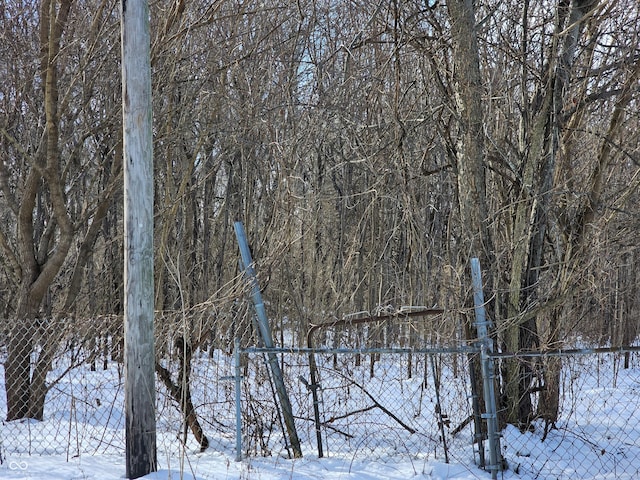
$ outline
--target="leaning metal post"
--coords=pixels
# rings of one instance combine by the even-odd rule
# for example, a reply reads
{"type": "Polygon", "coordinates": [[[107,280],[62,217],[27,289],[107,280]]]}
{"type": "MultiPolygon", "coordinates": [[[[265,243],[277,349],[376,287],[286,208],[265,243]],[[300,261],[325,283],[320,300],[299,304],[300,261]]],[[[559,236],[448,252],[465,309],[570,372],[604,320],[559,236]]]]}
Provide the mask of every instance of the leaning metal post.
{"type": "Polygon", "coordinates": [[[486,319],[480,265],[478,258],[471,258],[471,267],[476,325],[481,351],[481,358],[484,396],[486,413],[481,416],[486,419],[489,448],[490,463],[487,467],[491,472],[493,480],[497,479],[497,473],[501,468],[500,439],[497,426],[497,414],[493,362],[490,356],[493,349],[493,345],[488,333],[491,322],[486,319]]]}
{"type": "MultiPolygon", "coordinates": [[[[253,265],[253,262],[242,222],[235,222],[234,227],[247,279],[250,283],[252,291],[252,297],[258,321],[259,330],[265,347],[270,348],[274,347],[271,331],[268,321],[265,308],[253,265]]],[[[276,387],[276,389],[280,402],[285,423],[295,458],[302,458],[302,451],[295,425],[292,408],[285,386],[281,369],[276,356],[274,352],[269,352],[267,356],[276,387]]]]}

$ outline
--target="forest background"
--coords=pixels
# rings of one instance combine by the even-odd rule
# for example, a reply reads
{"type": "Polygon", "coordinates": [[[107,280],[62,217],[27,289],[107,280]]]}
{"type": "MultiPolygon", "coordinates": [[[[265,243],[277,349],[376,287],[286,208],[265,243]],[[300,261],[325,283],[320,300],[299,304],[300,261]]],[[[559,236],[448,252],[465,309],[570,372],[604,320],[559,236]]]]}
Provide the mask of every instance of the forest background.
{"type": "MultiPolygon", "coordinates": [[[[276,331],[303,346],[309,326],[360,311],[374,312],[406,305],[436,306],[450,312],[435,324],[416,326],[415,337],[435,342],[462,341],[475,335],[461,326],[471,321],[469,258],[480,257],[497,347],[509,351],[559,348],[582,340],[604,345],[629,345],[637,338],[640,295],[638,287],[640,184],[640,5],[634,0],[563,0],[540,2],[270,0],[261,2],[161,0],[151,2],[151,52],[154,112],[155,254],[155,297],[159,335],[174,318],[181,319],[190,348],[231,348],[234,331],[249,331],[251,320],[237,305],[243,289],[232,222],[244,222],[276,331]]],[[[8,419],[42,418],[52,360],[75,339],[115,334],[122,328],[123,290],[122,126],[118,3],[113,0],[10,0],[0,4],[0,294],[8,419]]],[[[549,360],[538,370],[523,362],[505,362],[501,387],[505,420],[525,427],[535,415],[552,422],[557,414],[559,361],[549,360]]],[[[159,343],[159,357],[174,346],[159,343]]],[[[365,344],[379,344],[382,338],[366,338],[365,344]]]]}

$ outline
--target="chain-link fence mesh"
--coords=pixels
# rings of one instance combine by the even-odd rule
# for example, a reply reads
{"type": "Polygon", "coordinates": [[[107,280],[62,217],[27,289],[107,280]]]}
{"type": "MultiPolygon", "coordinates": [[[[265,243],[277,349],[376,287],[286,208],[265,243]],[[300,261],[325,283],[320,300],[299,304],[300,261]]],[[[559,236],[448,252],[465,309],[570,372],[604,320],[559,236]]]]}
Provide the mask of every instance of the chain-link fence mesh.
{"type": "Polygon", "coordinates": [[[64,455],[69,459],[84,453],[120,451],[124,446],[123,385],[122,375],[120,322],[114,317],[104,317],[83,322],[71,319],[29,322],[10,321],[4,322],[5,327],[2,345],[2,397],[0,401],[2,419],[2,455],[64,455]]]}
{"type": "MultiPolygon", "coordinates": [[[[437,460],[468,464],[478,461],[478,447],[475,443],[468,350],[435,353],[422,342],[416,347],[386,348],[384,335],[378,345],[367,349],[364,339],[357,351],[337,347],[329,334],[312,354],[316,369],[319,420],[315,420],[310,352],[277,350],[276,355],[284,377],[304,455],[318,455],[318,428],[324,456],[392,461],[407,459],[437,460]]],[[[15,379],[5,374],[15,338],[11,329],[4,330],[0,353],[1,371],[0,413],[2,420],[0,459],[48,455],[71,459],[84,455],[124,455],[125,449],[121,317],[106,317],[85,322],[68,320],[35,325],[30,338],[29,379],[35,383],[41,361],[49,359],[41,417],[8,419],[8,398],[15,379]],[[55,334],[57,349],[49,353],[44,340],[55,334]]],[[[526,478],[638,478],[640,461],[640,381],[637,351],[616,353],[568,354],[555,357],[559,365],[558,416],[554,423],[535,418],[526,430],[510,426],[502,428],[501,451],[511,472],[526,478]]],[[[157,328],[157,443],[162,456],[190,455],[204,447],[235,455],[235,362],[233,352],[234,325],[218,315],[203,315],[200,319],[163,318],[157,328]],[[180,342],[189,330],[190,347],[180,342]]],[[[289,445],[271,375],[262,350],[245,348],[240,358],[241,382],[242,450],[244,456],[287,455],[289,445]]],[[[544,398],[533,394],[536,412],[544,398]]],[[[242,345],[254,345],[254,339],[247,335],[242,345]]],[[[500,372],[502,359],[496,358],[496,372],[500,372]]]]}
{"type": "Polygon", "coordinates": [[[563,364],[559,376],[559,403],[558,420],[552,424],[540,419],[534,420],[530,427],[523,431],[509,424],[503,432],[502,445],[503,455],[513,471],[536,478],[573,479],[578,478],[640,478],[640,379],[637,352],[618,353],[568,353],[555,359],[563,364]]]}
{"type": "MultiPolygon", "coordinates": [[[[415,354],[392,352],[366,354],[350,352],[331,353],[322,352],[314,354],[317,372],[319,424],[315,418],[309,357],[305,354],[280,354],[301,442],[312,453],[319,449],[327,456],[354,457],[361,456],[372,459],[433,458],[444,461],[450,451],[450,444],[471,446],[471,438],[467,435],[451,436],[451,430],[457,426],[466,425],[472,414],[467,392],[468,375],[466,357],[462,355],[415,354]],[[318,447],[317,430],[320,430],[321,444],[318,447]]],[[[277,449],[282,451],[286,449],[286,437],[277,414],[276,402],[263,354],[249,353],[246,374],[243,380],[244,448],[246,455],[259,455],[277,449]]]]}
{"type": "MultiPolygon", "coordinates": [[[[71,459],[82,455],[107,454],[123,456],[125,452],[125,425],[122,317],[110,316],[83,321],[66,319],[39,325],[39,331],[31,332],[27,344],[31,351],[22,367],[29,381],[30,395],[24,402],[33,410],[12,419],[9,403],[20,377],[15,372],[13,377],[6,374],[12,348],[24,340],[13,336],[10,327],[5,333],[0,350],[0,414],[3,420],[0,435],[0,461],[7,456],[42,455],[61,455],[71,459]],[[35,397],[38,371],[46,367],[46,395],[39,415],[35,397]],[[53,344],[57,347],[49,353],[47,349],[53,344]]],[[[210,445],[217,449],[233,449],[235,415],[233,383],[224,379],[234,372],[231,350],[220,348],[228,332],[210,328],[211,315],[203,315],[196,322],[192,317],[188,324],[178,315],[159,315],[156,322],[156,340],[157,438],[158,448],[165,456],[178,455],[197,450],[202,442],[192,434],[193,422],[187,421],[187,396],[202,434],[216,441],[210,445]],[[185,329],[190,330],[195,349],[191,350],[187,359],[178,339],[183,339],[185,329]]],[[[220,326],[225,324],[223,317],[216,317],[220,326]]]]}

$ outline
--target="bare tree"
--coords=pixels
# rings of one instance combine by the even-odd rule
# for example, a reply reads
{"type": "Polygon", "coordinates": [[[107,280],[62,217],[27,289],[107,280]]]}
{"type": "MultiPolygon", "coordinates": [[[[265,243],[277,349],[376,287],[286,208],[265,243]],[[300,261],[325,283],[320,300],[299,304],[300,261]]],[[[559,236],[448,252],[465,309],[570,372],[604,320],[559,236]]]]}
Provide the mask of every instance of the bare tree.
{"type": "MultiPolygon", "coordinates": [[[[15,287],[15,296],[9,303],[9,339],[5,375],[8,408],[7,419],[12,420],[28,417],[41,419],[47,387],[46,376],[65,330],[63,322],[53,310],[63,306],[70,307],[75,301],[84,269],[115,189],[118,165],[115,161],[112,169],[103,170],[101,163],[84,162],[85,178],[79,179],[71,172],[79,162],[87,139],[109,127],[111,118],[96,121],[78,132],[71,132],[73,121],[83,121],[82,110],[69,108],[70,103],[88,101],[91,85],[86,83],[84,93],[75,87],[79,77],[65,68],[77,49],[65,47],[65,33],[72,18],[72,1],[41,1],[37,11],[11,4],[5,8],[15,9],[15,17],[5,16],[5,35],[13,33],[18,41],[28,41],[24,34],[36,28],[35,19],[39,19],[37,41],[23,44],[23,53],[27,53],[38,67],[32,82],[22,86],[15,82],[6,87],[17,89],[9,96],[16,103],[5,111],[11,116],[28,106],[28,111],[34,113],[20,121],[3,120],[2,132],[5,157],[1,169],[3,201],[12,220],[3,222],[0,236],[7,278],[15,287]],[[71,266],[71,284],[60,299],[51,298],[50,293],[68,262],[71,266]],[[78,198],[90,183],[90,178],[100,178],[104,172],[106,181],[101,190],[91,190],[92,198],[78,198]],[[40,352],[33,368],[30,361],[33,351],[40,352]],[[10,23],[6,18],[16,18],[10,23]]],[[[96,56],[95,45],[90,44],[83,54],[78,54],[82,65],[89,65],[96,56]]],[[[97,21],[87,38],[91,42],[104,25],[97,21]]],[[[18,60],[18,66],[30,60],[18,60]]],[[[17,77],[7,77],[18,82],[22,80],[17,77]]]]}
{"type": "MultiPolygon", "coordinates": [[[[468,257],[481,256],[490,317],[497,323],[496,341],[503,350],[554,349],[573,335],[599,342],[631,342],[637,330],[632,318],[639,304],[631,263],[637,258],[638,122],[638,4],[632,0],[598,3],[582,0],[535,3],[381,1],[269,0],[251,8],[236,1],[152,2],[151,54],[153,75],[156,272],[154,297],[175,330],[157,338],[158,361],[174,384],[188,380],[168,361],[176,335],[190,344],[193,360],[206,348],[229,347],[237,313],[238,271],[232,226],[238,218],[245,224],[280,339],[287,329],[304,342],[308,325],[353,312],[407,304],[440,304],[452,312],[435,326],[413,325],[411,339],[390,328],[333,336],[335,342],[430,341],[431,336],[454,339],[469,294],[468,257]]],[[[123,314],[122,255],[120,181],[119,87],[113,79],[117,66],[117,15],[110,2],[95,2],[90,19],[78,14],[70,1],[44,1],[37,6],[2,5],[2,59],[0,206],[0,289],[10,337],[6,370],[12,418],[41,414],[42,382],[60,346],[56,339],[69,315],[123,314]],[[27,373],[26,355],[37,350],[44,361],[27,373]],[[31,326],[39,333],[24,343],[18,341],[31,326]],[[26,400],[41,406],[27,414],[26,400]]],[[[505,419],[526,429],[536,416],[553,425],[558,411],[559,362],[504,363],[505,419]]],[[[251,323],[243,317],[235,326],[251,339],[251,323]]]]}

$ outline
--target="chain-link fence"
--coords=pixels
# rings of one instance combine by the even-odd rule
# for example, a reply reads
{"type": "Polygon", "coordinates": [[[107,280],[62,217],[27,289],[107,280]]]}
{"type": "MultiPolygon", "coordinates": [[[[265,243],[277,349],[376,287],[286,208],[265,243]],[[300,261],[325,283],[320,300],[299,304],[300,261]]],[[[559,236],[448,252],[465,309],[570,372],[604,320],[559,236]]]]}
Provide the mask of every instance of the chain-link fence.
{"type": "MultiPolygon", "coordinates": [[[[432,458],[445,461],[453,450],[459,453],[462,446],[466,456],[471,454],[471,437],[467,434],[451,435],[453,428],[461,433],[473,414],[468,399],[468,363],[465,355],[383,351],[372,349],[364,352],[319,350],[313,353],[314,361],[309,363],[309,353],[287,353],[279,352],[300,439],[306,450],[316,454],[351,458],[360,456],[371,459],[432,458]],[[315,415],[313,389],[316,385],[318,389],[317,402],[319,416],[315,415]],[[310,363],[317,367],[313,383],[310,363]]],[[[286,433],[277,414],[277,403],[264,354],[252,351],[245,353],[247,359],[242,391],[243,419],[243,451],[245,455],[259,455],[277,449],[280,453],[288,448],[286,433]]]]}
{"type": "MultiPolygon", "coordinates": [[[[0,347],[0,415],[3,421],[0,436],[0,464],[5,457],[54,455],[72,459],[84,455],[116,455],[122,457],[125,452],[125,424],[122,317],[109,316],[80,321],[67,319],[40,325],[35,331],[25,330],[29,351],[26,363],[17,364],[23,369],[7,375],[9,359],[24,339],[12,337],[15,332],[8,327],[0,347]],[[45,394],[41,407],[37,408],[38,371],[46,370],[45,394]],[[20,388],[18,372],[26,374],[29,395],[21,398],[15,394],[20,388]],[[54,344],[56,350],[47,351],[54,344]]],[[[157,443],[159,451],[168,457],[198,450],[203,442],[213,448],[227,450],[233,448],[235,415],[233,383],[224,378],[234,373],[232,352],[220,347],[220,340],[214,346],[212,331],[207,324],[190,319],[189,326],[193,329],[194,325],[209,332],[197,341],[198,348],[189,351],[188,360],[178,340],[184,338],[185,324],[176,314],[157,317],[156,334],[157,443]],[[195,438],[191,428],[196,425],[206,439],[195,438]],[[187,395],[194,414],[187,419],[187,395]]]]}
{"type": "MultiPolygon", "coordinates": [[[[637,349],[623,350],[613,353],[606,349],[580,350],[565,353],[557,352],[554,358],[562,366],[559,370],[559,387],[558,420],[551,425],[541,419],[534,420],[528,429],[521,430],[509,424],[502,432],[502,453],[512,471],[535,478],[573,479],[628,478],[640,478],[640,378],[637,349]]],[[[532,358],[521,356],[522,361],[532,358]]],[[[544,401],[544,397],[539,397],[538,402],[544,401]]]]}
{"type": "MultiPolygon", "coordinates": [[[[475,437],[472,408],[468,357],[462,353],[420,354],[399,351],[379,354],[349,352],[317,354],[320,374],[322,440],[329,455],[380,459],[421,458],[458,463],[473,456],[478,461],[478,445],[472,446],[475,437]]],[[[601,353],[570,352],[556,357],[562,366],[560,371],[558,420],[549,425],[537,418],[524,430],[508,425],[501,430],[501,451],[504,465],[512,472],[525,478],[584,479],[607,478],[638,478],[640,472],[640,377],[638,373],[637,352],[601,353]]],[[[245,455],[255,455],[276,449],[285,450],[285,436],[277,421],[275,402],[266,390],[263,396],[243,396],[245,455]],[[256,428],[260,418],[271,418],[270,428],[256,428]]],[[[308,445],[316,444],[311,397],[308,381],[309,362],[298,354],[281,354],[303,442],[308,445]]],[[[259,354],[249,354],[251,369],[267,378],[266,369],[259,354]]],[[[243,393],[252,390],[257,380],[250,374],[244,381],[243,393]]]]}
{"type": "MultiPolygon", "coordinates": [[[[382,348],[329,348],[324,346],[313,349],[273,350],[281,369],[304,455],[318,455],[320,445],[325,457],[362,458],[391,462],[406,459],[471,464],[479,462],[470,377],[470,348],[432,349],[424,347],[382,348]]],[[[520,429],[509,425],[501,429],[501,452],[511,475],[532,478],[637,478],[640,473],[640,380],[637,348],[625,352],[587,351],[560,353],[553,357],[559,367],[557,420],[550,422],[534,418],[528,428],[520,429]]],[[[114,317],[84,322],[66,322],[46,374],[46,392],[40,419],[26,417],[8,420],[9,379],[5,374],[12,337],[5,332],[1,349],[0,398],[1,432],[0,459],[47,455],[71,459],[84,455],[124,455],[124,389],[121,358],[121,320],[114,317]]],[[[158,447],[163,456],[188,455],[205,446],[233,457],[236,453],[236,362],[230,344],[201,341],[191,350],[178,341],[183,324],[158,329],[157,400],[158,447]]],[[[264,349],[244,348],[240,357],[241,452],[244,457],[290,455],[291,447],[264,349]]],[[[31,383],[37,377],[39,363],[46,354],[42,335],[34,336],[28,366],[31,383]]],[[[502,356],[494,356],[495,372],[501,372],[502,356]]],[[[540,404],[543,396],[532,396],[540,404]]]]}

